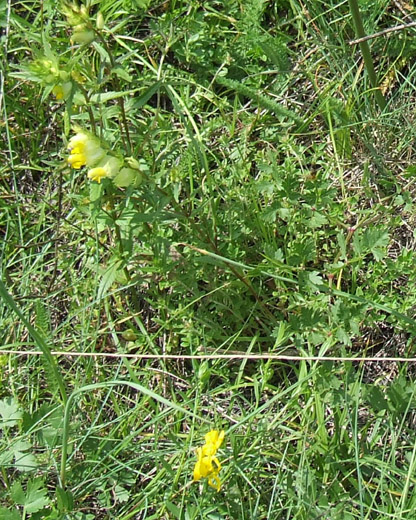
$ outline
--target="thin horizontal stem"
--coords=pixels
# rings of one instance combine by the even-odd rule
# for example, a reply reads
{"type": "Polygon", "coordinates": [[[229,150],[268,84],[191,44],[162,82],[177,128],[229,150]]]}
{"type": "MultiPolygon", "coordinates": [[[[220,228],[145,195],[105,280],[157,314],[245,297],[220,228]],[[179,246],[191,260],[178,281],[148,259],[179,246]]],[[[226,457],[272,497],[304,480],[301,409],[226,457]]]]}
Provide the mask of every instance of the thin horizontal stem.
{"type": "MultiPolygon", "coordinates": [[[[368,357],[362,356],[358,357],[338,356],[300,356],[268,353],[256,354],[196,354],[192,355],[148,354],[103,353],[79,352],[70,352],[52,351],[51,354],[55,356],[74,357],[117,358],[167,360],[199,360],[208,359],[213,360],[217,359],[230,360],[258,360],[262,359],[269,360],[296,361],[313,361],[324,362],[328,361],[341,362],[367,362],[371,363],[378,362],[389,362],[416,363],[416,357],[368,357]]],[[[0,355],[9,354],[28,356],[35,355],[42,355],[42,351],[27,351],[0,349],[0,355]]]]}

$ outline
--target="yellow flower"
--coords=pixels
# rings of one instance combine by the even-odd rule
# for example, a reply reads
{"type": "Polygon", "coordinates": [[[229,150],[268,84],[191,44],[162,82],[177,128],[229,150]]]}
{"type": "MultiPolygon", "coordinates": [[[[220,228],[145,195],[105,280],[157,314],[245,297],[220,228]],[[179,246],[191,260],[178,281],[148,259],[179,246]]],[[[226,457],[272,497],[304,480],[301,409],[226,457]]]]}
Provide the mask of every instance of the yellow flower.
{"type": "Polygon", "coordinates": [[[91,169],[88,173],[88,177],[92,180],[100,183],[102,178],[109,177],[114,177],[119,171],[121,165],[121,161],[115,157],[105,156],[103,160],[96,167],[91,169]]]}
{"type": "Polygon", "coordinates": [[[52,89],[52,93],[58,101],[62,100],[67,98],[71,91],[72,87],[72,82],[68,81],[57,85],[52,89]]]}
{"type": "Polygon", "coordinates": [[[105,152],[101,147],[97,139],[93,136],[86,133],[87,132],[80,131],[69,140],[68,147],[70,154],[67,161],[73,168],[78,169],[85,165],[91,167],[96,165],[105,156],[105,152]]]}
{"type": "Polygon", "coordinates": [[[215,452],[218,450],[222,443],[224,439],[225,435],[225,431],[223,430],[220,432],[216,430],[212,430],[205,435],[205,439],[206,445],[213,445],[215,448],[215,452]]]}
{"type": "Polygon", "coordinates": [[[52,90],[52,94],[55,96],[56,100],[62,100],[64,97],[64,93],[63,89],[61,85],[56,85],[52,90]]]}
{"type": "Polygon", "coordinates": [[[221,465],[216,455],[216,453],[223,441],[226,433],[223,431],[212,430],[205,435],[205,445],[201,447],[197,448],[197,457],[198,459],[195,465],[193,473],[193,480],[198,481],[202,478],[208,478],[208,484],[219,492],[221,486],[221,481],[219,477],[219,472],[221,469],[221,465]]]}

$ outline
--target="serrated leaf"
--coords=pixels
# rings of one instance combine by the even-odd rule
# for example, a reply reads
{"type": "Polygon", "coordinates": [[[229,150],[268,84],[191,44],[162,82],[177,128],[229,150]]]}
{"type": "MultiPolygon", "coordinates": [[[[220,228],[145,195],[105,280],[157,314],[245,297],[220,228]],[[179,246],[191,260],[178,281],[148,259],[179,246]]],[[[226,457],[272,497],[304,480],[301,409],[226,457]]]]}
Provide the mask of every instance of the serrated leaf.
{"type": "Polygon", "coordinates": [[[368,248],[373,255],[376,261],[380,260],[384,257],[386,253],[386,249],[389,243],[389,234],[385,231],[381,229],[367,229],[363,236],[363,241],[364,245],[368,248]]]}
{"type": "Polygon", "coordinates": [[[24,506],[25,512],[30,514],[38,512],[49,504],[49,499],[46,495],[46,490],[43,483],[39,478],[34,480],[29,480],[27,484],[26,492],[24,491],[20,482],[16,481],[13,485],[11,491],[11,497],[15,503],[24,506]]]}
{"type": "Polygon", "coordinates": [[[389,243],[389,234],[383,229],[372,228],[374,229],[367,229],[362,236],[355,234],[353,240],[353,248],[355,253],[359,255],[371,253],[377,262],[386,256],[386,249],[389,243]]]}
{"type": "Polygon", "coordinates": [[[310,219],[306,222],[307,226],[313,229],[315,229],[324,226],[328,221],[326,217],[320,213],[316,211],[315,211],[310,219]]]}
{"type": "Polygon", "coordinates": [[[123,487],[119,485],[116,485],[114,489],[114,493],[117,501],[120,502],[126,502],[128,501],[130,496],[128,490],[127,490],[123,487]]]}
{"type": "Polygon", "coordinates": [[[22,487],[21,483],[19,481],[15,481],[11,489],[11,497],[12,499],[16,504],[23,505],[25,501],[25,494],[22,487]]]}
{"type": "Polygon", "coordinates": [[[60,487],[56,487],[56,492],[58,508],[60,512],[66,511],[70,511],[73,509],[74,503],[73,496],[71,492],[60,487]]]}
{"type": "Polygon", "coordinates": [[[367,400],[371,407],[377,412],[384,410],[388,410],[388,402],[384,394],[378,386],[374,385],[369,385],[365,392],[367,400]]]}
{"type": "Polygon", "coordinates": [[[13,452],[9,449],[5,449],[4,451],[0,452],[0,466],[6,466],[10,464],[11,464],[12,461],[14,456],[13,452]]]}
{"type": "Polygon", "coordinates": [[[312,286],[322,285],[323,284],[323,280],[322,277],[318,271],[312,271],[308,273],[309,281],[312,286]]]}
{"type": "Polygon", "coordinates": [[[22,413],[19,409],[19,404],[15,398],[10,397],[0,401],[0,413],[2,420],[0,424],[0,428],[5,426],[10,427],[15,426],[22,417],[22,413]]]}
{"type": "Polygon", "coordinates": [[[106,294],[116,279],[118,271],[122,268],[124,261],[116,258],[110,262],[108,267],[104,273],[102,278],[98,290],[98,294],[97,296],[99,300],[106,294]]]}

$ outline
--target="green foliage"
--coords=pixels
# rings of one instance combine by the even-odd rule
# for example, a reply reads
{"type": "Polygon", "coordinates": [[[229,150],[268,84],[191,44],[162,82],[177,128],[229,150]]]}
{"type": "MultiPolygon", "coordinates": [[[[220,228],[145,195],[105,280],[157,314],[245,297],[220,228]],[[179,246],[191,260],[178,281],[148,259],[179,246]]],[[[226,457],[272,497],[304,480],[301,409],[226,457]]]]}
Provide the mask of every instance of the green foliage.
{"type": "Polygon", "coordinates": [[[304,122],[302,121],[303,120],[290,110],[277,103],[272,99],[237,81],[232,80],[219,76],[215,79],[218,83],[236,91],[239,94],[253,100],[258,105],[269,110],[276,115],[290,118],[291,119],[298,123],[304,122]]]}
{"type": "MultiPolygon", "coordinates": [[[[413,476],[416,463],[413,425],[416,401],[413,364],[383,361],[383,357],[414,357],[415,294],[414,125],[410,111],[414,71],[408,62],[413,42],[402,33],[370,43],[378,74],[389,79],[389,110],[379,115],[358,62],[360,57],[348,43],[354,36],[348,3],[283,1],[161,2],[123,0],[61,4],[46,2],[16,2],[0,19],[8,60],[2,63],[3,128],[0,211],[1,246],[0,323],[4,345],[20,351],[41,350],[43,356],[1,355],[0,444],[0,519],[174,518],[179,519],[303,519],[406,518],[414,508],[413,476]],[[227,431],[219,453],[221,492],[208,487],[206,479],[192,483],[196,447],[211,428],[227,431]],[[378,362],[348,362],[315,360],[324,357],[374,357],[378,362]],[[280,353],[297,359],[275,359],[280,353]]],[[[397,23],[404,15],[396,5],[360,1],[367,31],[374,32],[397,23]]]]}

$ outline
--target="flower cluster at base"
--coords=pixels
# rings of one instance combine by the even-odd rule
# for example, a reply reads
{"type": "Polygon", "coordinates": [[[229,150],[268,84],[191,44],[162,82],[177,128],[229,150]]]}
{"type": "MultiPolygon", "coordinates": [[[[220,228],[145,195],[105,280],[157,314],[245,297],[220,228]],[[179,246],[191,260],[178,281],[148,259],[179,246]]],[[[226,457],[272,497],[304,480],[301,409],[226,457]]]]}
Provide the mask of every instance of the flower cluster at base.
{"type": "Polygon", "coordinates": [[[216,453],[223,441],[226,433],[223,431],[212,430],[205,435],[205,444],[201,447],[197,448],[197,454],[198,460],[195,465],[193,475],[193,480],[198,481],[204,477],[208,477],[208,484],[219,492],[221,486],[221,482],[219,476],[219,472],[221,469],[221,465],[216,455],[216,453]]]}
{"type": "Polygon", "coordinates": [[[99,183],[104,178],[110,178],[117,187],[138,186],[141,181],[140,166],[137,160],[130,158],[126,159],[125,161],[129,167],[123,167],[124,160],[109,154],[103,149],[98,139],[93,135],[83,130],[80,130],[69,140],[68,147],[70,154],[67,161],[70,166],[75,169],[79,169],[86,165],[89,169],[88,174],[88,178],[99,183]]]}

